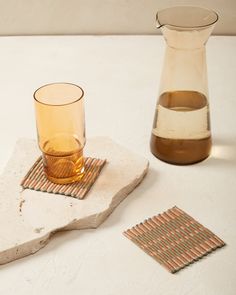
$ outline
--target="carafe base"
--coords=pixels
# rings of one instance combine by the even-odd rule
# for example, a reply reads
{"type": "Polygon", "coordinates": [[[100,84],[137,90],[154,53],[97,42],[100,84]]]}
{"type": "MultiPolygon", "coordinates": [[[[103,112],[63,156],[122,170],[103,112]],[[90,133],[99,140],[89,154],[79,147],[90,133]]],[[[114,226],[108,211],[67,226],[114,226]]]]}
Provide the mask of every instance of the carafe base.
{"type": "Polygon", "coordinates": [[[207,158],[210,154],[212,143],[211,136],[206,138],[200,139],[172,139],[159,137],[152,134],[151,139],[150,145],[152,154],[157,158],[163,161],[171,164],[180,165],[187,165],[196,163],[202,161],[207,158]]]}

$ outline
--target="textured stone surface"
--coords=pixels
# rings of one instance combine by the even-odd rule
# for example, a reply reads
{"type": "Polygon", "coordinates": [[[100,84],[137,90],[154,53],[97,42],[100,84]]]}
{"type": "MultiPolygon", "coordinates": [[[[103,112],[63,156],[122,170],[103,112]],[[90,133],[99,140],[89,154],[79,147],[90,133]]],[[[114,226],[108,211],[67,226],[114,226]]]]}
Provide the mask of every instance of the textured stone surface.
{"type": "Polygon", "coordinates": [[[86,155],[103,158],[106,158],[108,162],[102,171],[100,176],[84,200],[80,200],[61,195],[56,195],[29,190],[23,190],[19,184],[40,153],[34,140],[25,139],[21,139],[17,142],[14,153],[7,166],[0,180],[0,265],[33,253],[34,253],[47,244],[51,235],[56,231],[89,228],[96,228],[103,222],[121,201],[140,183],[147,172],[148,168],[148,161],[136,154],[113,142],[111,139],[103,137],[97,137],[88,140],[86,146],[86,155]]]}

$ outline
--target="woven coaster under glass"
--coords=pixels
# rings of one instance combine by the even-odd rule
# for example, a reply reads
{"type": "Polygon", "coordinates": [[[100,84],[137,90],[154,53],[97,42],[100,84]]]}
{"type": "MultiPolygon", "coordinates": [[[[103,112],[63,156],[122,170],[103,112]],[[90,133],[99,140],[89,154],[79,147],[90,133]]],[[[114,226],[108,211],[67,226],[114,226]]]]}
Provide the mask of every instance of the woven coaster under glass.
{"type": "Polygon", "coordinates": [[[83,176],[80,181],[69,184],[56,184],[47,179],[44,171],[42,157],[40,156],[29,171],[21,182],[21,186],[25,189],[29,189],[56,194],[60,194],[80,199],[83,199],[90,189],[98,177],[100,173],[106,162],[106,159],[99,159],[88,157],[85,158],[85,171],[83,176]]]}
{"type": "Polygon", "coordinates": [[[177,207],[173,207],[163,213],[148,219],[141,223],[125,231],[124,235],[128,238],[172,273],[175,273],[184,267],[206,255],[216,249],[226,245],[223,241],[213,233],[198,222],[186,213],[177,207]]]}

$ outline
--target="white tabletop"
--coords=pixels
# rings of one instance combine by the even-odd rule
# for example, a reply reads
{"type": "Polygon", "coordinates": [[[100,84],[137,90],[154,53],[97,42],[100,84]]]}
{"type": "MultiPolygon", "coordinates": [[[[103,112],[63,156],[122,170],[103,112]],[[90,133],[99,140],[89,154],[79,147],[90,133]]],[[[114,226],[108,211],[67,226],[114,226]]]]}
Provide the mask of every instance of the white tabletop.
{"type": "Polygon", "coordinates": [[[211,37],[207,45],[211,119],[214,144],[210,158],[198,164],[183,167],[170,165],[160,161],[153,157],[149,150],[149,141],[156,100],[165,45],[162,36],[109,36],[105,37],[83,36],[69,36],[65,37],[0,37],[0,83],[0,128],[1,140],[0,166],[1,172],[11,154],[16,140],[20,137],[36,138],[32,93],[38,87],[49,82],[64,81],[76,83],[85,89],[87,136],[106,135],[127,147],[143,155],[150,160],[150,170],[144,181],[127,198],[98,229],[58,233],[45,248],[33,255],[0,267],[0,294],[45,294],[119,295],[123,294],[158,295],[183,295],[188,294],[201,295],[236,294],[236,187],[235,183],[236,171],[236,105],[235,88],[236,66],[236,37],[211,37]],[[227,246],[204,258],[174,275],[169,273],[155,261],[121,234],[125,229],[175,205],[180,207],[218,235],[226,242],[227,246]]]}

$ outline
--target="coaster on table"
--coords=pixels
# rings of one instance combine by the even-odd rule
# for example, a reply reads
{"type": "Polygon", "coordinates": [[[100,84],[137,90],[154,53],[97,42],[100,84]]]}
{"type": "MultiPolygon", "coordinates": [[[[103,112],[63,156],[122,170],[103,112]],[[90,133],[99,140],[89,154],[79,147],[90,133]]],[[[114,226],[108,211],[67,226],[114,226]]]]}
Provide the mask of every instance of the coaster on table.
{"type": "Polygon", "coordinates": [[[148,219],[141,223],[125,231],[124,235],[151,256],[172,273],[174,273],[193,262],[216,249],[225,245],[225,243],[213,233],[183,211],[175,206],[161,214],[148,219]]]}
{"type": "Polygon", "coordinates": [[[79,182],[75,182],[70,184],[56,184],[47,179],[44,172],[43,163],[42,157],[40,156],[29,171],[21,182],[21,186],[26,189],[30,189],[45,192],[64,195],[69,196],[76,198],[83,199],[90,189],[96,180],[105,164],[106,160],[99,159],[87,157],[85,159],[85,170],[84,174],[82,178],[79,182]]]}

